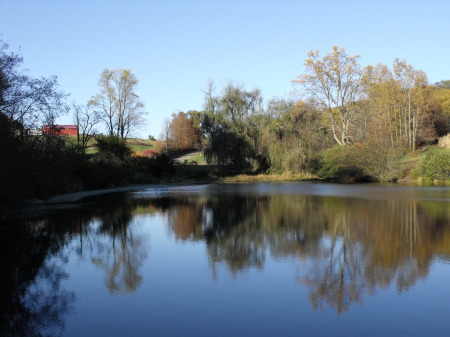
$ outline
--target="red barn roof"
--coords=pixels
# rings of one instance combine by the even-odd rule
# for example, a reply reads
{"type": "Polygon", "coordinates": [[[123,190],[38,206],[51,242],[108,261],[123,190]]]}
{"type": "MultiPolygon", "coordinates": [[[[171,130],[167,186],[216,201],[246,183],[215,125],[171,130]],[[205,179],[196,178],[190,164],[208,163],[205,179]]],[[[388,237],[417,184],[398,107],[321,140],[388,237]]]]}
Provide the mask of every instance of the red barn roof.
{"type": "Polygon", "coordinates": [[[78,131],[78,129],[77,125],[42,125],[42,130],[44,134],[55,135],[77,135],[78,131]]]}

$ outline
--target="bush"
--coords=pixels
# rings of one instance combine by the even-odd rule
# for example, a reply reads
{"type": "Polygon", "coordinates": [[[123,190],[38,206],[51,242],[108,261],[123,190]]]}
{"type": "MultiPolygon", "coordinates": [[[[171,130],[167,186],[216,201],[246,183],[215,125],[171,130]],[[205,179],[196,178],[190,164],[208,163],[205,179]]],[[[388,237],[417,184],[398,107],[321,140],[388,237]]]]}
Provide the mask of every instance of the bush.
{"type": "Polygon", "coordinates": [[[365,173],[363,168],[361,167],[357,157],[350,147],[335,146],[333,148],[325,150],[322,154],[322,158],[319,163],[319,169],[317,173],[321,178],[329,180],[335,180],[347,182],[355,181],[370,180],[368,176],[365,173]]]}
{"type": "Polygon", "coordinates": [[[132,152],[130,147],[127,145],[125,140],[114,136],[96,136],[96,142],[97,142],[96,146],[100,154],[111,154],[119,159],[124,162],[128,162],[130,160],[132,152]]]}
{"type": "Polygon", "coordinates": [[[11,121],[5,116],[0,113],[0,208],[7,208],[17,206],[29,198],[44,198],[54,194],[67,192],[77,188],[75,173],[82,160],[76,150],[66,141],[66,137],[46,135],[38,136],[28,135],[20,124],[11,121]]]}
{"type": "Polygon", "coordinates": [[[149,158],[151,158],[158,154],[158,152],[153,150],[146,150],[142,152],[142,156],[149,158]]]}
{"type": "Polygon", "coordinates": [[[130,175],[128,169],[126,168],[121,160],[111,153],[106,152],[104,153],[98,153],[95,155],[79,169],[78,174],[83,183],[83,187],[87,189],[104,188],[126,184],[130,175]]]}
{"type": "Polygon", "coordinates": [[[158,178],[166,176],[172,176],[175,172],[174,162],[166,153],[162,153],[154,156],[148,160],[147,166],[148,172],[152,174],[153,176],[158,178]]]}
{"type": "Polygon", "coordinates": [[[413,174],[414,178],[422,178],[428,181],[443,181],[450,180],[450,149],[430,148],[427,152],[424,158],[421,163],[416,169],[413,174]]]}
{"type": "Polygon", "coordinates": [[[335,180],[348,182],[357,181],[395,181],[400,171],[397,153],[388,147],[383,147],[378,144],[363,143],[347,146],[336,146],[322,152],[318,165],[317,174],[324,179],[335,180]]]}

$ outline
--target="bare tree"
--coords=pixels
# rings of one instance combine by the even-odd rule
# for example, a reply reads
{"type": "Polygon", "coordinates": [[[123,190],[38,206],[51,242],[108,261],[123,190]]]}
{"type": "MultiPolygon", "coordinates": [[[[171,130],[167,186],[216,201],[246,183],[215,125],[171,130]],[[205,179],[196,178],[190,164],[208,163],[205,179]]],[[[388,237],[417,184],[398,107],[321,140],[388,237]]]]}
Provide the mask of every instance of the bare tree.
{"type": "Polygon", "coordinates": [[[142,126],[145,121],[143,117],[146,113],[144,109],[144,104],[135,92],[138,82],[136,77],[129,69],[117,69],[111,70],[105,69],[102,73],[99,81],[100,93],[91,98],[89,105],[95,108],[101,121],[104,123],[110,136],[115,136],[119,138],[125,139],[142,126]]]}
{"type": "Polygon", "coordinates": [[[100,120],[99,116],[88,106],[84,106],[73,104],[73,117],[76,124],[78,128],[77,133],[77,141],[79,149],[81,153],[85,153],[89,140],[95,135],[96,131],[95,127],[99,124],[100,120]]]}

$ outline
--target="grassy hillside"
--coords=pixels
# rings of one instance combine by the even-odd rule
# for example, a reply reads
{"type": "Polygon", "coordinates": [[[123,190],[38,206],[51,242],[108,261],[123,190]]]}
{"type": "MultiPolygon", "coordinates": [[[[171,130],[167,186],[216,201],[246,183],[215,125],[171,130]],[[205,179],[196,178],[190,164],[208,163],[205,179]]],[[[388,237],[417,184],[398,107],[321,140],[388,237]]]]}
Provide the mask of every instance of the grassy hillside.
{"type": "Polygon", "coordinates": [[[152,140],[145,139],[132,138],[128,139],[127,138],[127,143],[131,148],[134,152],[142,152],[148,150],[154,150],[156,141],[152,140]]]}
{"type": "MultiPolygon", "coordinates": [[[[127,143],[130,147],[135,153],[140,152],[142,152],[148,150],[154,150],[155,148],[156,141],[147,139],[129,138],[131,139],[127,139],[127,143]]],[[[85,151],[89,154],[92,154],[97,152],[97,150],[95,146],[96,144],[95,138],[92,138],[89,142],[87,147],[87,151],[85,151]]],[[[77,140],[77,136],[69,136],[69,139],[71,143],[75,144],[77,140]]]]}

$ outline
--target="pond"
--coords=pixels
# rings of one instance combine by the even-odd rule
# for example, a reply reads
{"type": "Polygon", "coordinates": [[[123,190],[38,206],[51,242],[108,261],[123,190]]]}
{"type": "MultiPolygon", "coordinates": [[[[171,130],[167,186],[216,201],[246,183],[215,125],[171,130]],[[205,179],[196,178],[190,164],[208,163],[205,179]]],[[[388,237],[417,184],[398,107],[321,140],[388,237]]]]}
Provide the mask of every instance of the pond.
{"type": "Polygon", "coordinates": [[[448,334],[450,307],[450,188],[386,184],[358,184],[350,185],[300,182],[276,183],[143,186],[124,191],[92,196],[59,205],[52,210],[30,212],[28,216],[0,222],[0,336],[410,336],[442,336],[448,334]]]}

